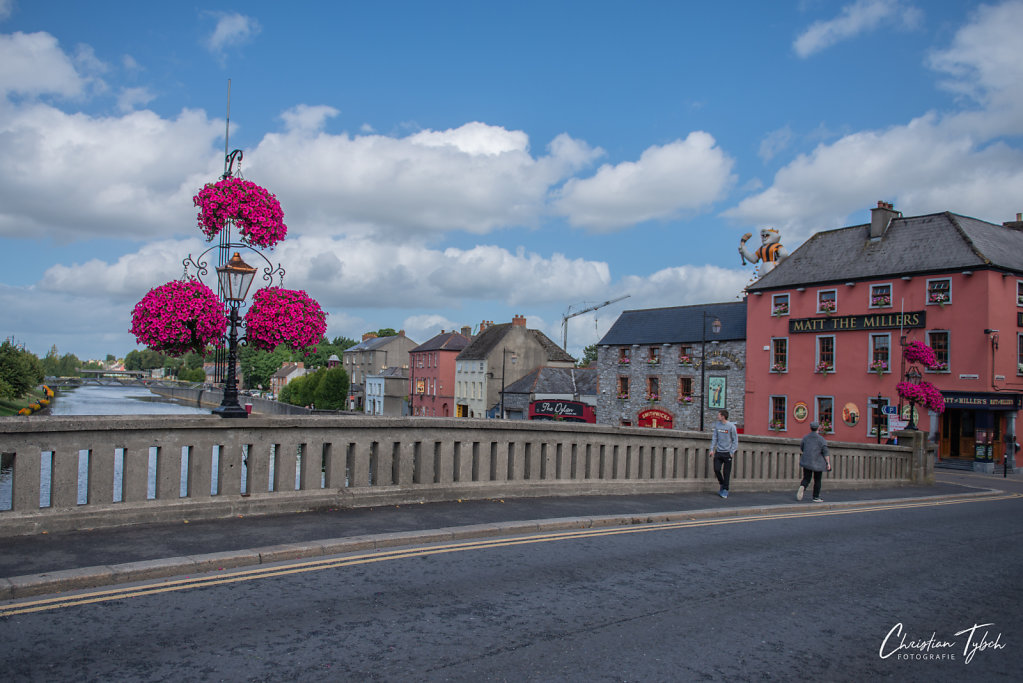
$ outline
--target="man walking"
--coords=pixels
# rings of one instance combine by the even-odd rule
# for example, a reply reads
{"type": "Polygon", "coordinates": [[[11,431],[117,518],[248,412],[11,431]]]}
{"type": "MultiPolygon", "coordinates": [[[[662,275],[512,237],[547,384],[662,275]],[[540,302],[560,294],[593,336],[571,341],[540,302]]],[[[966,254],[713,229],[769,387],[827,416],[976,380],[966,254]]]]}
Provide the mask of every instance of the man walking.
{"type": "Polygon", "coordinates": [[[738,446],[736,425],[728,421],[728,410],[719,410],[718,415],[718,421],[712,426],[712,435],[710,450],[714,458],[713,463],[714,471],[720,485],[719,496],[727,499],[733,458],[738,446]]]}
{"type": "Polygon", "coordinates": [[[810,422],[810,432],[802,438],[800,464],[803,469],[803,477],[796,494],[796,500],[801,501],[812,477],[814,483],[813,490],[813,502],[823,502],[820,496],[823,471],[831,471],[830,457],[826,441],[818,432],[819,426],[818,422],[810,422]]]}

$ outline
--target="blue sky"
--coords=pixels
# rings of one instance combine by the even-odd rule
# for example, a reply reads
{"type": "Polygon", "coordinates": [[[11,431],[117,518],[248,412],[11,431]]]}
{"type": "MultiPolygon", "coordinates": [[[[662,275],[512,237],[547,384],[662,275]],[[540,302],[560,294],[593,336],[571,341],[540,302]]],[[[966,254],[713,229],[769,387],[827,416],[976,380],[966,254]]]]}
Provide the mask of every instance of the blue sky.
{"type": "Polygon", "coordinates": [[[232,79],[230,147],[244,150],[243,176],[273,191],[282,203],[290,237],[268,256],[287,269],[286,287],[305,289],[329,311],[328,334],[355,337],[380,327],[403,328],[418,342],[444,330],[524,314],[531,325],[560,340],[562,314],[626,294],[631,298],[569,321],[569,352],[598,340],[622,309],[738,300],[753,274],[736,253],[741,234],[776,226],[790,252],[815,231],[865,222],[879,199],[910,215],[947,210],[1001,223],[1023,209],[1023,62],[1017,55],[1023,0],[996,3],[896,0],[684,3],[680,2],[246,2],[209,4],[0,0],[0,332],[41,355],[53,345],[86,359],[131,351],[130,310],[149,288],[181,276],[181,259],[204,250],[190,197],[223,171],[227,82],[232,79]]]}

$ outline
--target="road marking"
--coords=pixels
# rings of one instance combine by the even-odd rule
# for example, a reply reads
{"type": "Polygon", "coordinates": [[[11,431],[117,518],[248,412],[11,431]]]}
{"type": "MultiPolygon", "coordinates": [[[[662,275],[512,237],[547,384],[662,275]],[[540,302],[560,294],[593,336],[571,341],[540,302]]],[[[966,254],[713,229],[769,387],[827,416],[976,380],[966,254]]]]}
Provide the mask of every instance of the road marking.
{"type": "Polygon", "coordinates": [[[802,519],[806,518],[984,502],[991,502],[1023,498],[1023,494],[1009,493],[1002,495],[964,499],[894,503],[843,509],[809,509],[804,511],[688,520],[572,530],[557,532],[540,532],[535,535],[485,539],[464,542],[372,552],[318,560],[303,561],[200,577],[173,580],[152,584],[94,591],[68,596],[16,601],[0,607],[0,618],[45,611],[205,587],[390,561],[468,551],[599,537],[784,519],[802,519]]]}

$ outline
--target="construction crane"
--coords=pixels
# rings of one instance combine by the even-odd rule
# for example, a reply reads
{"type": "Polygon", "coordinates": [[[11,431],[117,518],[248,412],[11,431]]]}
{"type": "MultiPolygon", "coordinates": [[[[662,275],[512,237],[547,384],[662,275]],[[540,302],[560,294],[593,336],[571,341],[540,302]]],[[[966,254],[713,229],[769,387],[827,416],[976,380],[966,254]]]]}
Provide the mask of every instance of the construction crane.
{"type": "Polygon", "coordinates": [[[573,313],[571,312],[572,305],[567,309],[566,314],[562,317],[563,339],[563,344],[562,348],[567,351],[567,325],[569,319],[580,315],[600,309],[609,305],[630,297],[631,295],[627,294],[604,302],[578,311],[573,313]]]}

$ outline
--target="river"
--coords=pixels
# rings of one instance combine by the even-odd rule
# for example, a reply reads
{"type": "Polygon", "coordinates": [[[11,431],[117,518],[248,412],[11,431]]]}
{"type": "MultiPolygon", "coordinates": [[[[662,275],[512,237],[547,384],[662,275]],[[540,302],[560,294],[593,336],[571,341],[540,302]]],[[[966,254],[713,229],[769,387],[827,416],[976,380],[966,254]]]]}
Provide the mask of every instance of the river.
{"type": "MultiPolygon", "coordinates": [[[[210,414],[210,409],[192,406],[153,394],[143,387],[119,387],[86,385],[78,388],[59,390],[49,412],[54,415],[129,415],[210,414]]],[[[0,458],[0,510],[11,510],[12,492],[11,488],[12,462],[7,455],[0,458]]],[[[79,457],[79,504],[84,503],[87,495],[88,459],[86,452],[82,452],[79,457]]],[[[41,463],[41,504],[48,505],[50,489],[50,458],[44,457],[41,463]]],[[[117,454],[115,461],[115,491],[120,492],[123,467],[123,455],[117,454]]],[[[151,498],[155,485],[155,460],[151,453],[149,472],[149,489],[151,498]]],[[[187,455],[182,462],[183,474],[187,464],[187,455]]],[[[181,495],[185,495],[184,475],[181,495]]]]}

